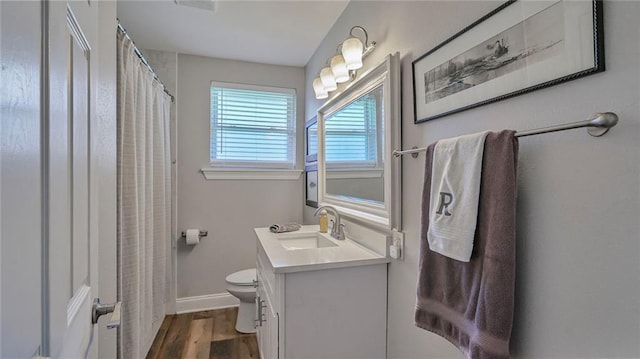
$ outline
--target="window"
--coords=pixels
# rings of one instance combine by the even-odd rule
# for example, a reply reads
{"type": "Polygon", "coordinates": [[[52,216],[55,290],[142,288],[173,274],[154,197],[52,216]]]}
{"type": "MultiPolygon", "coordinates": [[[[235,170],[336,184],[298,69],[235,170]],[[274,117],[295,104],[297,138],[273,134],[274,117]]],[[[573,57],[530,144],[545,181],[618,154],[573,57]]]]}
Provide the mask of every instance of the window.
{"type": "Polygon", "coordinates": [[[293,169],[295,165],[295,96],[295,90],[217,82],[211,82],[211,105],[210,162],[213,167],[226,167],[256,169],[293,169]]]}
{"type": "Polygon", "coordinates": [[[345,107],[332,114],[325,122],[325,150],[327,166],[331,168],[347,167],[352,168],[381,167],[381,161],[378,141],[382,139],[382,131],[377,131],[382,113],[382,87],[378,87],[369,93],[364,95],[345,107]]]}

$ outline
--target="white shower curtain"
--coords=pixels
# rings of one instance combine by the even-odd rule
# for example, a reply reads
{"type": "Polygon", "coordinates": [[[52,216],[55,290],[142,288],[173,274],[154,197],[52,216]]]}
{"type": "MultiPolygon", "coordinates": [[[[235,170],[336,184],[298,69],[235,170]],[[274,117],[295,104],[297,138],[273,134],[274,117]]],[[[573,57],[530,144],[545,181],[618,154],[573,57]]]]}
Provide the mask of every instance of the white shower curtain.
{"type": "Polygon", "coordinates": [[[121,358],[144,358],[166,313],[165,304],[168,300],[168,286],[170,275],[170,257],[171,190],[169,133],[170,97],[163,91],[163,87],[135,54],[133,43],[119,29],[117,37],[118,103],[117,151],[118,179],[118,282],[119,298],[122,302],[122,324],[119,338],[118,353],[121,358]]]}

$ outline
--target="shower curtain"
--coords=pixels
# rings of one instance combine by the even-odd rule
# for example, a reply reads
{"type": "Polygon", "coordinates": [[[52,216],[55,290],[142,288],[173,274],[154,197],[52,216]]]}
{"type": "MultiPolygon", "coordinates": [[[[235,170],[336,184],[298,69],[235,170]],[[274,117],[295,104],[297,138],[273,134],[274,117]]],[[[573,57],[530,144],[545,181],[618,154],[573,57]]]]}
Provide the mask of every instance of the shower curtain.
{"type": "Polygon", "coordinates": [[[119,358],[144,358],[166,313],[165,304],[168,300],[170,269],[171,178],[170,173],[169,121],[171,100],[153,74],[141,61],[134,52],[134,44],[122,31],[118,29],[117,44],[118,109],[117,136],[118,248],[118,296],[122,303],[122,324],[119,335],[118,350],[119,358]]]}

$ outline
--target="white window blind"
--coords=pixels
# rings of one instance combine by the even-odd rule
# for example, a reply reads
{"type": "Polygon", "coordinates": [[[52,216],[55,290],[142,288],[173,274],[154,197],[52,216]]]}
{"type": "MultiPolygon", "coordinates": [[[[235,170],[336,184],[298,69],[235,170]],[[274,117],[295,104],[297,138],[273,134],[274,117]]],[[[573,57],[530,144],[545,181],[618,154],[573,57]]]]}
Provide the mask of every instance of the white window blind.
{"type": "Polygon", "coordinates": [[[211,87],[211,114],[210,159],[212,166],[246,168],[272,168],[293,169],[295,165],[295,90],[279,88],[212,82],[211,87]]]}
{"type": "Polygon", "coordinates": [[[378,117],[382,115],[382,87],[378,87],[371,92],[361,97],[356,101],[343,108],[329,117],[325,123],[325,150],[327,165],[333,167],[376,167],[380,161],[378,147],[378,126],[380,122],[378,117]]]}

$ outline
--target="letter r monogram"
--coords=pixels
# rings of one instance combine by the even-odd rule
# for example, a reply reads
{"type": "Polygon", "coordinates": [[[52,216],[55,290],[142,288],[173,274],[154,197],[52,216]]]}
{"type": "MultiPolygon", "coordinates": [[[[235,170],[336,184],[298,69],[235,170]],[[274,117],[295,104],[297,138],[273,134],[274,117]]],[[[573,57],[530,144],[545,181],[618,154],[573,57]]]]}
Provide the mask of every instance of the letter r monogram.
{"type": "Polygon", "coordinates": [[[438,209],[436,213],[441,215],[443,212],[443,208],[444,210],[444,215],[447,216],[451,216],[451,214],[448,210],[448,206],[452,203],[453,199],[453,195],[450,193],[444,192],[440,192],[440,200],[438,209]]]}

